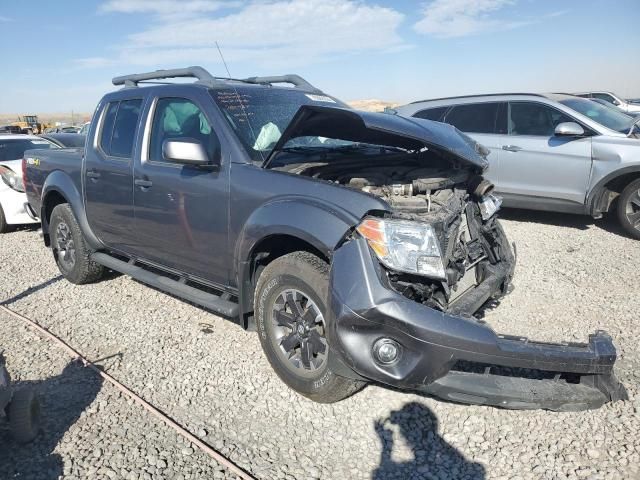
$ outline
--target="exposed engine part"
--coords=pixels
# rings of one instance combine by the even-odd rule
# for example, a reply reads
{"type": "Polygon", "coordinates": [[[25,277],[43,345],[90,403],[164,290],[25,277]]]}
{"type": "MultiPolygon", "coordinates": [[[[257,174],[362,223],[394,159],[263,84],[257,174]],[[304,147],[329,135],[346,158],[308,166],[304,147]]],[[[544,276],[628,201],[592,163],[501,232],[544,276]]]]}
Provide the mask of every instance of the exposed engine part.
{"type": "Polygon", "coordinates": [[[312,163],[295,167],[295,173],[329,181],[383,198],[393,210],[393,218],[429,223],[433,228],[438,238],[447,280],[437,280],[418,275],[387,271],[390,287],[417,302],[445,311],[458,299],[481,282],[487,273],[486,266],[500,262],[501,256],[495,217],[483,220],[478,203],[493,191],[493,184],[467,169],[457,167],[436,158],[425,167],[424,162],[409,158],[394,158],[393,161],[372,162],[366,159],[335,163],[312,163]]]}
{"type": "Polygon", "coordinates": [[[469,191],[476,199],[480,199],[484,196],[492,193],[494,189],[494,185],[490,182],[479,175],[472,178],[469,182],[469,191]]]}

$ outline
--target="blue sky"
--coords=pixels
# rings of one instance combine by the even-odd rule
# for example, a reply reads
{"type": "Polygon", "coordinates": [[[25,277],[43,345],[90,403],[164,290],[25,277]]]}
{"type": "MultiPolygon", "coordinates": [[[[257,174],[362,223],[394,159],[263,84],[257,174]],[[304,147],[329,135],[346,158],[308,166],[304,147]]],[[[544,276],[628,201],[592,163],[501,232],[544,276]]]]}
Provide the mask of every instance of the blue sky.
{"type": "Polygon", "coordinates": [[[20,2],[0,0],[0,41],[3,45],[0,81],[0,113],[91,111],[104,92],[112,90],[111,77],[121,74],[190,65],[203,65],[216,75],[226,75],[214,44],[219,42],[233,77],[290,73],[300,74],[322,89],[344,100],[375,98],[399,102],[440,96],[507,91],[570,91],[594,89],[612,90],[623,96],[640,97],[640,0],[547,0],[428,0],[424,2],[372,0],[73,0],[20,2]]]}

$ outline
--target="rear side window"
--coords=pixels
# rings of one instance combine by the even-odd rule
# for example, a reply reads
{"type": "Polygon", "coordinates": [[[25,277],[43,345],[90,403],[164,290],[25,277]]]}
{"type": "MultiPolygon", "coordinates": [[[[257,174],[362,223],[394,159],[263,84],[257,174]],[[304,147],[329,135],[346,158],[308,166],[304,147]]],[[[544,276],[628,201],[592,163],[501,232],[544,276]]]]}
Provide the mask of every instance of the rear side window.
{"type": "Polygon", "coordinates": [[[100,143],[100,147],[105,154],[110,155],[110,146],[113,127],[115,120],[119,104],[119,102],[114,102],[108,104],[106,112],[104,117],[103,124],[101,131],[100,143]]]}
{"type": "Polygon", "coordinates": [[[137,130],[142,100],[140,99],[133,99],[119,102],[110,103],[106,112],[100,140],[100,146],[106,155],[122,158],[131,158],[135,141],[135,135],[137,130]]]}
{"type": "Polygon", "coordinates": [[[504,133],[501,123],[501,116],[499,113],[501,104],[497,102],[491,103],[484,103],[460,105],[455,106],[448,112],[444,121],[454,126],[463,132],[474,133],[482,133],[489,134],[504,133]]]}
{"type": "Polygon", "coordinates": [[[442,121],[445,113],[449,107],[445,106],[443,107],[438,107],[427,109],[422,110],[414,114],[413,116],[419,118],[436,121],[442,121]]]}

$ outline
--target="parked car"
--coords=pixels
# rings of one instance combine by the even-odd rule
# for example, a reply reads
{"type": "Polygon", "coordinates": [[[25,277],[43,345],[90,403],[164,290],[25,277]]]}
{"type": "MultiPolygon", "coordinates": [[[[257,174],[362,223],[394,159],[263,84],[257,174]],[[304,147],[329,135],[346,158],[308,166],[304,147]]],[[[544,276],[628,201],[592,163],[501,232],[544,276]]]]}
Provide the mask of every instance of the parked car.
{"type": "Polygon", "coordinates": [[[632,117],[640,117],[640,111],[636,112],[626,112],[618,107],[607,101],[599,98],[590,98],[590,100],[605,106],[606,107],[613,109],[618,112],[621,112],[632,117]]]}
{"type": "Polygon", "coordinates": [[[487,147],[491,152],[488,157],[491,167],[486,175],[494,184],[505,205],[510,207],[584,214],[598,218],[608,211],[615,213],[619,222],[632,237],[640,239],[640,131],[636,119],[587,99],[563,94],[495,94],[491,95],[446,98],[416,102],[395,109],[398,114],[410,117],[423,118],[450,123],[487,147]]]}
{"type": "Polygon", "coordinates": [[[20,126],[16,125],[3,125],[5,126],[0,126],[0,134],[21,134],[22,130],[20,126]]]}
{"type": "Polygon", "coordinates": [[[200,67],[120,76],[112,81],[127,88],[105,95],[97,107],[85,150],[34,150],[25,153],[25,180],[30,205],[41,217],[43,237],[64,277],[77,285],[97,281],[108,267],[212,310],[257,333],[266,356],[279,377],[292,389],[318,402],[333,402],[345,398],[371,380],[403,389],[417,389],[452,401],[494,405],[509,408],[585,409],[626,396],[612,372],[616,354],[611,338],[599,330],[585,344],[541,343],[497,333],[472,315],[509,292],[514,268],[513,251],[496,217],[498,205],[482,173],[487,163],[475,141],[446,124],[354,110],[294,75],[221,81],[200,67]],[[144,86],[139,81],[191,76],[198,82],[144,86]],[[503,381],[504,367],[509,367],[509,382],[503,381]]]}
{"type": "Polygon", "coordinates": [[[640,113],[640,106],[632,101],[626,100],[611,92],[600,91],[598,92],[592,92],[576,93],[572,95],[586,98],[595,99],[600,99],[608,102],[619,108],[626,113],[640,113]]]}
{"type": "Polygon", "coordinates": [[[58,148],[56,144],[36,136],[24,134],[17,135],[0,135],[0,234],[5,233],[14,225],[38,223],[38,221],[27,208],[27,199],[22,179],[22,159],[25,150],[37,148],[41,149],[58,148]]]}
{"type": "Polygon", "coordinates": [[[76,133],[54,133],[50,134],[44,134],[39,136],[56,144],[61,147],[66,148],[82,148],[85,146],[86,136],[76,133]]]}
{"type": "Polygon", "coordinates": [[[89,127],[90,126],[90,122],[85,122],[81,127],[79,131],[78,132],[79,134],[87,136],[89,127]]]}

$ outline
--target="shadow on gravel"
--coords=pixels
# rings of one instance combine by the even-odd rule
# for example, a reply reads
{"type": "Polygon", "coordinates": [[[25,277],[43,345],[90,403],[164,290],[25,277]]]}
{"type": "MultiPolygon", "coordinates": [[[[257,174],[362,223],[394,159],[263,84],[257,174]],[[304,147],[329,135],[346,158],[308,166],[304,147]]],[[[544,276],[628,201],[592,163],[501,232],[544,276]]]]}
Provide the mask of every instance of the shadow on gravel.
{"type": "Polygon", "coordinates": [[[481,464],[470,462],[454,447],[450,445],[438,435],[438,421],[434,413],[428,407],[416,402],[412,402],[405,405],[398,411],[391,412],[389,416],[383,420],[374,421],[374,428],[381,442],[382,448],[379,467],[372,474],[372,480],[403,479],[450,479],[465,478],[471,480],[481,480],[485,478],[485,469],[481,464]],[[396,427],[410,449],[413,459],[406,461],[395,461],[392,457],[394,450],[394,440],[393,431],[396,427]]]}
{"type": "Polygon", "coordinates": [[[27,386],[35,389],[39,397],[41,409],[41,426],[39,434],[33,442],[26,444],[19,444],[14,441],[5,422],[0,423],[0,479],[25,479],[52,480],[64,477],[64,469],[61,456],[53,452],[67,430],[77,421],[81,414],[95,399],[102,386],[102,378],[93,371],[76,361],[71,361],[59,375],[43,380],[18,382],[14,384],[15,388],[27,386]]]}
{"type": "Polygon", "coordinates": [[[10,298],[0,302],[0,306],[1,305],[7,306],[24,298],[55,283],[63,279],[62,274],[52,278],[26,290],[10,298]]]}
{"type": "Polygon", "coordinates": [[[615,217],[612,213],[607,214],[602,218],[597,220],[587,215],[583,215],[553,212],[527,210],[507,208],[502,208],[499,214],[499,219],[511,220],[521,222],[546,224],[552,226],[557,226],[582,230],[586,230],[592,225],[596,227],[623,237],[631,238],[617,222],[615,217]]]}

